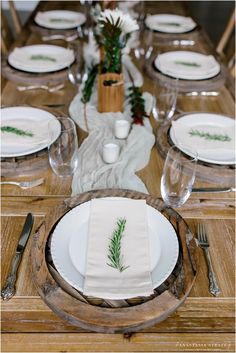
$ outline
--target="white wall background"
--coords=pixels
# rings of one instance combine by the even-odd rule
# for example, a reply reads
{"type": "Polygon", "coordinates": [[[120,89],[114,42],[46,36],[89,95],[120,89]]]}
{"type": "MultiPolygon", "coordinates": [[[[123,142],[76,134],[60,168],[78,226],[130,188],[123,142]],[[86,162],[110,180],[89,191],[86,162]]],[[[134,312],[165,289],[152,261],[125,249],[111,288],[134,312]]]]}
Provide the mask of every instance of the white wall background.
{"type": "MultiPolygon", "coordinates": [[[[27,11],[31,11],[35,8],[39,1],[35,0],[14,0],[14,3],[17,10],[27,11]]],[[[9,8],[7,0],[2,0],[2,5],[3,9],[7,9],[9,8]]]]}

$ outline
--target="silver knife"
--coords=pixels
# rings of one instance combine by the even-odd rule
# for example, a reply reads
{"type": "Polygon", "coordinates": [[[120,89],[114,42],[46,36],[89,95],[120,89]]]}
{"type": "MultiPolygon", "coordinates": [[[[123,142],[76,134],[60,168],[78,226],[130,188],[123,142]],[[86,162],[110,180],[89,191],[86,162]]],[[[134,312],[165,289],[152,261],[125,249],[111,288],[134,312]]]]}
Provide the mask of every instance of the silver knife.
{"type": "Polygon", "coordinates": [[[192,192],[196,193],[197,192],[210,193],[227,192],[235,192],[236,190],[235,188],[231,187],[224,187],[220,188],[194,188],[193,187],[192,192]]]}
{"type": "Polygon", "coordinates": [[[33,223],[33,215],[30,213],[28,213],[20,236],[19,243],[18,242],[16,253],[12,261],[11,266],[10,272],[6,280],[4,288],[1,291],[1,296],[3,300],[7,300],[13,297],[15,293],[15,287],[17,271],[25,248],[30,234],[32,229],[33,223]]]}
{"type": "Polygon", "coordinates": [[[204,91],[200,92],[187,92],[183,94],[186,96],[207,96],[205,97],[210,96],[216,97],[219,96],[219,92],[215,91],[204,91]]]}

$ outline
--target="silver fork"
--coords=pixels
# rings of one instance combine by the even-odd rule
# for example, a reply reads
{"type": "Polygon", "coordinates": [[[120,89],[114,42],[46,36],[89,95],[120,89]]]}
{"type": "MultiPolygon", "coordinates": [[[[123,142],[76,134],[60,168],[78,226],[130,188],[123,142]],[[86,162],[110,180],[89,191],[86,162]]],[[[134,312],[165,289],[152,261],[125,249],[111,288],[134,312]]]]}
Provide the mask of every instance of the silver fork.
{"type": "Polygon", "coordinates": [[[23,189],[26,189],[35,187],[41,185],[44,181],[45,179],[43,178],[41,178],[36,180],[30,181],[20,182],[10,181],[6,181],[0,182],[1,185],[9,184],[18,186],[23,189]]]}
{"type": "Polygon", "coordinates": [[[210,247],[207,234],[206,229],[204,224],[198,224],[198,235],[197,233],[199,247],[200,246],[204,251],[206,260],[208,268],[209,287],[210,293],[217,297],[220,293],[215,274],[212,267],[212,264],[209,251],[209,247],[210,247]]]}
{"type": "Polygon", "coordinates": [[[64,89],[64,84],[60,84],[55,86],[54,86],[40,85],[23,86],[17,86],[17,90],[22,91],[32,90],[37,89],[42,89],[46,90],[51,93],[54,92],[61,90],[63,87],[64,89]]]}
{"type": "Polygon", "coordinates": [[[57,34],[48,36],[43,36],[42,39],[44,41],[56,40],[60,39],[65,41],[68,42],[74,41],[76,39],[80,37],[79,33],[74,33],[76,34],[66,36],[61,34],[57,34]]]}

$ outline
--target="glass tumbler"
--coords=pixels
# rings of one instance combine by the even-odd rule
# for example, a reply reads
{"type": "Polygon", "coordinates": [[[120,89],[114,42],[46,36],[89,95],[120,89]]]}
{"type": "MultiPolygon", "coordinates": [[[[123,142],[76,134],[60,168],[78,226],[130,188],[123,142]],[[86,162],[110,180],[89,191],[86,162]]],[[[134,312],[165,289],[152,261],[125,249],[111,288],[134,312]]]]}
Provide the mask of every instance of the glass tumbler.
{"type": "MultiPolygon", "coordinates": [[[[78,165],[78,159],[77,155],[78,149],[78,143],[75,123],[69,118],[58,118],[61,126],[61,131],[58,137],[48,148],[49,158],[49,162],[52,169],[59,177],[68,177],[73,175],[78,165]]],[[[51,122],[49,124],[49,132],[50,136],[54,136],[55,123],[51,122]]]]}
{"type": "Polygon", "coordinates": [[[157,80],[154,82],[153,95],[153,103],[152,112],[153,116],[157,122],[161,123],[168,123],[168,120],[172,118],[175,112],[177,99],[178,89],[178,79],[174,80],[173,78],[173,82],[172,85],[168,85],[163,83],[159,83],[157,80]]]}
{"type": "Polygon", "coordinates": [[[163,173],[161,179],[161,195],[166,205],[176,208],[179,207],[185,203],[190,196],[195,179],[196,168],[197,162],[197,153],[191,149],[185,146],[185,150],[190,152],[187,156],[179,150],[176,146],[172,146],[169,150],[164,164],[163,173]]]}

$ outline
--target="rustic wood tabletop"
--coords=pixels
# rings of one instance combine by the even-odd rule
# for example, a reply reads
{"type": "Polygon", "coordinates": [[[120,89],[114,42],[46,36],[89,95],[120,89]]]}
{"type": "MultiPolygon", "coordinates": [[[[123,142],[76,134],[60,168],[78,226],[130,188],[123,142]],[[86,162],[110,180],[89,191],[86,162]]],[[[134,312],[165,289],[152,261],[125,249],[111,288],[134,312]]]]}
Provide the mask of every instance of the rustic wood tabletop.
{"type": "MultiPolygon", "coordinates": [[[[209,288],[206,263],[202,250],[198,249],[199,261],[196,281],[184,304],[173,314],[161,323],[134,334],[107,334],[91,332],[71,325],[57,316],[43,301],[37,292],[32,280],[30,251],[32,240],[31,236],[27,245],[19,269],[16,287],[16,295],[8,301],[2,301],[2,352],[80,352],[84,351],[95,352],[164,352],[203,351],[234,352],[234,321],[235,285],[234,281],[235,193],[229,193],[216,193],[192,194],[189,199],[178,211],[185,220],[192,232],[196,234],[197,224],[201,222],[207,226],[211,248],[211,256],[221,293],[218,297],[213,297],[209,292],[209,288]]],[[[35,215],[34,231],[47,214],[71,194],[71,179],[60,179],[49,168],[37,172],[35,178],[45,177],[45,183],[35,188],[24,190],[7,184],[1,187],[2,199],[1,217],[2,223],[1,241],[2,247],[2,287],[9,271],[11,260],[15,252],[19,236],[27,213],[31,212],[35,215]]],[[[60,91],[51,93],[41,90],[18,92],[17,83],[12,80],[5,80],[2,89],[2,105],[11,106],[22,105],[39,106],[50,111],[49,105],[62,104],[57,110],[58,114],[68,114],[68,107],[77,90],[69,81],[65,81],[65,87],[60,91]]],[[[235,108],[232,87],[227,82],[219,90],[219,95],[215,97],[190,97],[178,95],[177,107],[184,112],[196,111],[217,113],[233,117],[235,108]]],[[[154,146],[148,165],[137,173],[145,184],[151,196],[160,198],[160,181],[163,165],[163,159],[154,146]]],[[[187,14],[183,2],[167,1],[159,2],[145,2],[145,13],[164,13],[187,14]]],[[[202,29],[198,28],[193,32],[189,33],[188,40],[194,36],[195,46],[184,47],[184,50],[192,50],[207,54],[214,53],[214,49],[202,29]]],[[[13,46],[20,46],[43,43],[39,32],[31,30],[34,13],[29,20],[13,46]]],[[[36,10],[62,9],[84,11],[79,1],[41,1],[36,10]]],[[[152,79],[145,74],[143,90],[152,91],[152,79]]],[[[197,180],[194,187],[216,187],[219,185],[197,180]]],[[[25,177],[15,175],[14,180],[31,180],[33,176],[25,177]]],[[[86,136],[85,132],[78,129],[80,144],[86,136]]],[[[66,46],[65,41],[57,40],[51,44],[66,46]]],[[[171,50],[172,46],[162,43],[162,50],[171,50]]],[[[141,71],[140,62],[134,58],[134,62],[141,71]]],[[[153,119],[152,124],[155,133],[157,126],[153,119]]],[[[2,176],[2,180],[11,180],[12,178],[2,176]]],[[[158,39],[155,43],[154,50],[158,49],[158,39]]]]}

